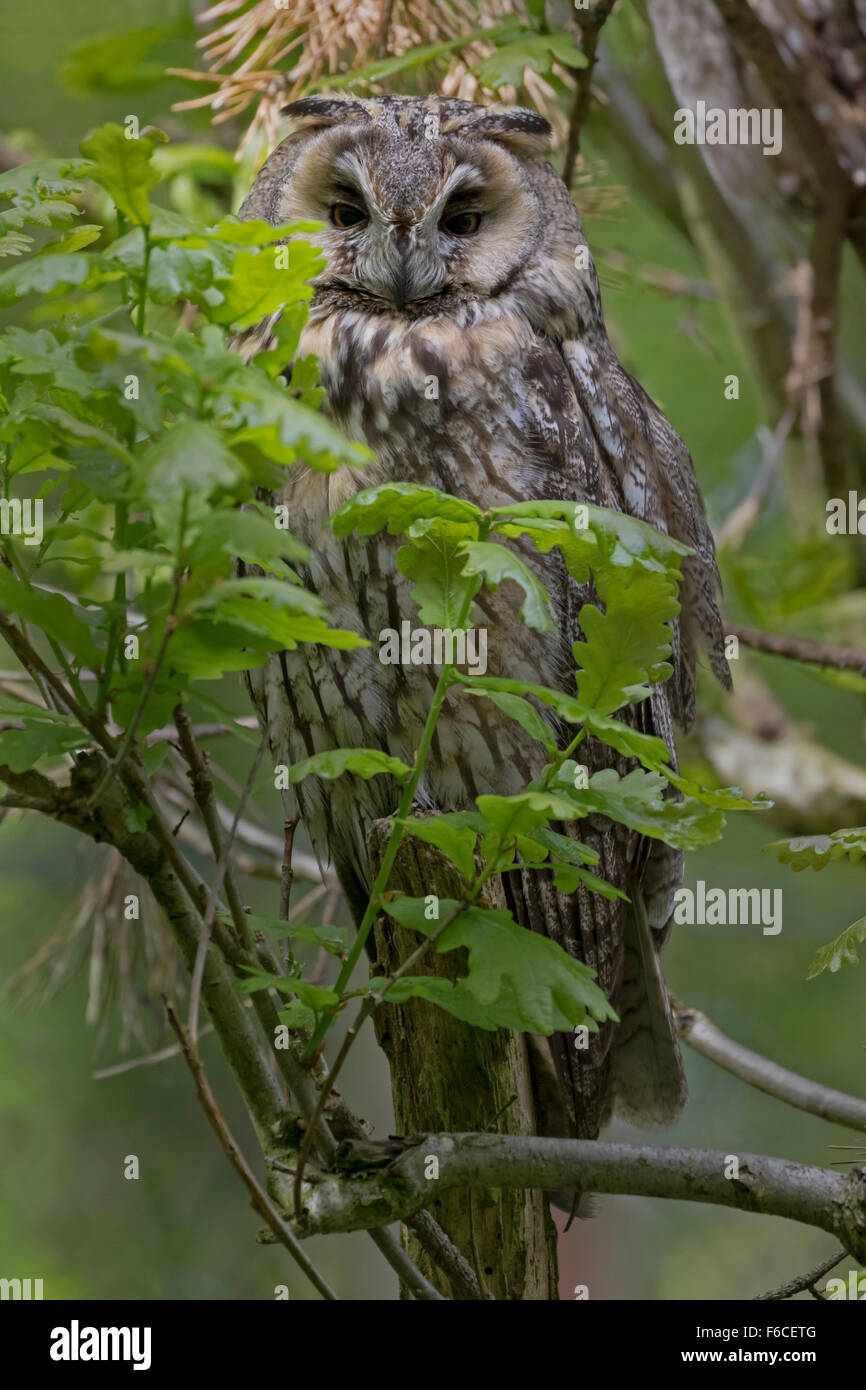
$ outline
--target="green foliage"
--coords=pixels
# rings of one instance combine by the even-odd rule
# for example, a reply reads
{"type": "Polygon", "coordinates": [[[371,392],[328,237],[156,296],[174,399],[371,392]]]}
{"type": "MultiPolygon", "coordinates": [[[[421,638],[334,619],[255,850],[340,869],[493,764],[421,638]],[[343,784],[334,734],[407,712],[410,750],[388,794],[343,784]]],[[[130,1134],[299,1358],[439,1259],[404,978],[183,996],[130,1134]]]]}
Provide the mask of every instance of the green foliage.
{"type": "Polygon", "coordinates": [[[333,516],[332,524],[335,535],[343,537],[355,532],[363,536],[372,535],[385,528],[391,536],[409,533],[413,523],[421,518],[426,521],[441,520],[476,523],[482,518],[482,510],[470,502],[450,496],[436,489],[407,483],[391,482],[378,487],[361,490],[343,504],[333,516]]]}
{"type": "MultiPolygon", "coordinates": [[[[593,587],[605,610],[588,601],[579,613],[585,640],[575,643],[577,695],[506,678],[472,677],[445,666],[414,768],[397,774],[404,786],[389,850],[407,833],[436,847],[458,870],[467,888],[461,921],[472,924],[478,962],[492,921],[506,934],[498,946],[514,966],[514,976],[486,972],[483,989],[471,987],[472,972],[456,985],[440,979],[401,977],[386,995],[393,1002],[415,993],[479,1027],[528,1026],[547,1032],[551,1010],[523,997],[514,982],[518,973],[538,983],[561,977],[574,963],[552,942],[539,953],[538,938],[503,913],[472,915],[489,877],[519,868],[547,869],[562,892],[572,893],[580,885],[611,900],[626,894],[592,872],[598,855],[554,827],[600,813],[639,832],[685,849],[709,843],[721,836],[725,810],[755,808],[769,803],[744,799],[737,789],[706,790],[678,777],[669,766],[667,744],[613,717],[614,712],[649,695],[651,683],[669,677],[670,621],[678,613],[677,589],[685,546],[633,518],[593,506],[542,500],[483,511],[473,504],[430,488],[404,483],[389,483],[355,493],[331,518],[335,535],[387,533],[407,539],[397,553],[398,567],[411,582],[421,621],[453,629],[469,625],[473,601],[482,583],[491,589],[508,580],[524,591],[520,614],[528,626],[547,631],[555,624],[549,595],[535,573],[508,543],[526,537],[544,555],[557,548],[574,580],[593,587]],[[517,796],[478,796],[477,809],[414,818],[408,814],[443,699],[488,698],[543,746],[550,759],[540,779],[517,796]],[[569,754],[589,735],[643,765],[621,777],[611,769],[587,780],[569,754]],[[554,724],[541,716],[545,705],[577,731],[567,747],[559,749],[554,724]]],[[[345,985],[372,923],[378,898],[387,884],[388,854],[364,921],[337,987],[345,985]]],[[[306,760],[291,771],[293,780],[323,767],[331,777],[354,769],[339,753],[306,760]]],[[[362,776],[386,770],[387,755],[354,750],[362,776]]],[[[400,910],[417,930],[425,931],[424,902],[400,910]]],[[[456,941],[450,923],[436,943],[456,941]]],[[[310,1046],[320,1042],[327,1021],[321,1021],[310,1046]]]]}
{"type": "MultiPolygon", "coordinates": [[[[81,208],[67,195],[78,188],[76,180],[86,161],[76,159],[51,159],[17,167],[0,176],[0,256],[19,255],[34,246],[34,237],[24,227],[60,228],[81,217],[81,208]]],[[[4,303],[19,296],[6,290],[4,303]]],[[[59,239],[47,242],[49,249],[57,248],[59,239]]],[[[7,282],[0,275],[0,287],[7,282]]]]}
{"type": "Polygon", "coordinates": [[[611,768],[592,774],[586,787],[575,786],[575,773],[579,773],[579,765],[567,759],[552,782],[552,786],[571,802],[578,814],[600,813],[644,835],[662,840],[676,848],[691,849],[713,842],[720,838],[724,824],[723,812],[691,797],[676,801],[665,795],[667,781],[660,773],[637,769],[622,777],[611,768]]]}
{"type": "MultiPolygon", "coordinates": [[[[846,858],[853,863],[859,862],[866,853],[866,827],[852,827],[838,830],[832,833],[773,842],[763,847],[766,852],[773,853],[780,862],[789,864],[796,873],[810,868],[816,871],[823,870],[829,863],[846,858]]],[[[811,979],[827,971],[835,973],[845,964],[858,965],[857,945],[866,939],[866,916],[857,920],[836,938],[817,952],[807,972],[807,978],[811,979]]]]}
{"type": "MultiPolygon", "coordinates": [[[[468,953],[468,973],[456,984],[437,978],[404,976],[388,988],[387,997],[393,1004],[414,996],[428,999],[465,1021],[487,1029],[503,1028],[548,1034],[582,1023],[595,1032],[599,1021],[616,1017],[587,967],[567,956],[560,948],[546,938],[518,926],[506,911],[441,900],[438,907],[445,920],[452,918],[437,937],[436,950],[441,954],[464,946],[468,953]]],[[[438,925],[425,917],[425,901],[399,895],[384,904],[389,915],[406,928],[429,936],[438,925]]],[[[370,988],[375,992],[382,989],[382,981],[374,978],[370,988]]]]}
{"type": "MultiPolygon", "coordinates": [[[[467,589],[464,573],[465,558],[461,543],[475,532],[474,526],[441,517],[421,519],[411,526],[412,544],[399,548],[396,559],[400,572],[414,583],[410,593],[418,607],[419,617],[423,623],[440,627],[444,630],[454,630],[458,625],[463,597],[467,589]]],[[[472,597],[483,581],[479,575],[472,597]]]]}
{"type": "Polygon", "coordinates": [[[600,714],[610,714],[625,704],[643,700],[649,693],[649,684],[670,676],[670,621],[678,614],[677,587],[682,559],[689,549],[631,517],[573,503],[534,502],[514,507],[493,509],[504,517],[497,526],[507,536],[526,535],[543,554],[558,547],[572,577],[585,584],[592,574],[604,611],[592,604],[584,605],[579,619],[584,638],[575,644],[574,653],[579,665],[578,692],[582,701],[600,714]]]}
{"type": "Polygon", "coordinates": [[[70,91],[86,93],[103,92],[140,91],[165,83],[165,62],[156,60],[153,50],[158,50],[168,41],[187,27],[182,24],[162,24],[130,30],[76,46],[69,55],[61,70],[61,77],[70,91]]]}
{"type": "Polygon", "coordinates": [[[314,1013],[319,1013],[332,1008],[339,1004],[339,997],[332,989],[303,980],[299,974],[293,973],[282,975],[247,967],[248,977],[240,982],[239,987],[243,993],[251,994],[267,989],[273,989],[280,993],[289,997],[296,996],[305,1007],[314,1013]]]}
{"type": "Polygon", "coordinates": [[[817,871],[826,867],[830,862],[845,858],[857,863],[866,853],[866,827],[855,827],[838,830],[828,834],[777,841],[764,846],[765,851],[776,855],[780,862],[790,864],[796,873],[809,867],[817,871]]]}
{"type": "Polygon", "coordinates": [[[149,192],[159,181],[160,177],[151,160],[156,140],[167,138],[160,132],[141,133],[137,139],[129,139],[121,126],[109,124],[102,127],[81,143],[81,153],[91,162],[81,171],[84,175],[101,185],[108,193],[117,211],[135,225],[146,226],[150,220],[149,192]]]}
{"type": "MultiPolygon", "coordinates": [[[[295,582],[291,566],[306,552],[254,499],[257,486],[281,484],[282,466],[296,460],[325,471],[367,457],[316,412],[312,386],[297,400],[270,368],[243,364],[226,339],[226,325],[242,327],[283,306],[299,332],[311,276],[323,262],[299,227],[277,229],[228,217],[204,231],[151,203],[150,195],[162,177],[155,155],[163,138],[157,131],[129,140],[121,127],[109,124],[82,143],[83,160],[49,160],[0,176],[6,231],[31,226],[50,241],[0,277],[0,301],[62,296],[54,325],[32,331],[13,324],[0,332],[0,390],[6,409],[0,423],[3,495],[11,500],[18,480],[38,470],[48,515],[38,548],[4,536],[7,565],[0,570],[2,608],[44,633],[82,700],[84,672],[98,676],[90,714],[124,721],[141,697],[144,665],[157,659],[167,635],[154,695],[138,729],[145,734],[200,682],[263,663],[268,652],[310,642],[356,647],[358,635],[333,630],[318,602],[295,582]],[[116,230],[96,228],[102,250],[90,250],[91,237],[54,233],[77,219],[88,180],[100,186],[117,211],[116,230]],[[236,556],[266,572],[264,577],[233,578],[236,556]],[[198,306],[194,332],[178,325],[185,300],[198,306]],[[131,631],[142,641],[139,661],[124,656],[124,636],[131,631]]],[[[88,744],[80,728],[30,709],[18,713],[21,727],[4,735],[11,766],[88,744]]]]}
{"type": "Polygon", "coordinates": [[[856,946],[866,940],[866,917],[861,917],[835,939],[816,953],[807,973],[807,978],[811,979],[826,971],[836,973],[843,964],[856,965],[860,962],[856,946]]]}
{"type": "Polygon", "coordinates": [[[586,58],[575,45],[573,35],[566,33],[533,33],[527,30],[521,38],[498,46],[494,53],[474,68],[483,86],[493,90],[508,85],[522,85],[526,68],[545,77],[551,77],[554,62],[569,68],[581,68],[586,66],[586,58]]]}
{"type": "Polygon", "coordinates": [[[315,775],[325,780],[332,780],[349,772],[366,779],[381,774],[388,774],[404,782],[411,771],[401,760],[389,756],[380,750],[368,749],[339,749],[320,753],[293,765],[290,771],[290,782],[295,783],[310,775],[315,775]]]}
{"type": "Polygon", "coordinates": [[[28,706],[14,712],[15,716],[21,719],[22,728],[7,728],[0,732],[0,764],[6,765],[14,772],[25,772],[42,758],[55,759],[62,754],[86,747],[91,741],[89,735],[70,717],[51,711],[34,711],[28,706]]]}
{"type": "MultiPolygon", "coordinates": [[[[225,216],[206,228],[151,202],[152,190],[184,165],[155,130],[130,140],[119,126],[105,126],[83,142],[86,161],[51,161],[0,179],[8,210],[6,236],[34,225],[46,244],[0,276],[0,300],[57,296],[59,311],[50,328],[8,327],[0,335],[0,388],[9,409],[0,426],[4,490],[38,470],[51,514],[36,549],[4,538],[8,566],[0,569],[0,604],[42,633],[90,718],[144,735],[169,718],[177,703],[205,697],[200,684],[264,663],[268,653],[312,642],[348,651],[367,642],[355,632],[332,629],[320,600],[300,583],[293,567],[309,557],[281,519],[255,500],[257,488],[277,489],[296,460],[321,471],[363,463],[369,452],[347,440],[318,410],[322,395],[314,360],[295,359],[290,393],[280,373],[296,350],[321,253],[309,239],[319,224],[244,222],[225,216]],[[245,366],[228,337],[276,314],[275,345],[245,366]],[[106,229],[75,225],[85,179],[98,185],[115,210],[106,229]],[[140,657],[125,655],[130,633],[140,641],[140,657]],[[192,330],[180,318],[185,303],[196,309],[192,330]]],[[[409,834],[438,848],[455,865],[466,887],[462,901],[441,904],[442,923],[428,921],[424,900],[383,901],[396,921],[435,939],[437,952],[466,948],[469,971],[458,983],[428,976],[376,983],[390,1001],[421,996],[477,1026],[548,1032],[613,1016],[590,970],[483,900],[489,878],[516,868],[549,871],[563,893],[581,886],[612,899],[624,894],[593,872],[599,856],[564,829],[599,811],[635,830],[688,848],[718,838],[725,809],[748,805],[733,789],[715,793],[681,784],[669,766],[666,745],[613,716],[670,674],[670,632],[685,546],[620,513],[545,500],[484,512],[474,504],[431,488],[396,482],[356,492],[331,518],[336,536],[388,534],[404,538],[395,556],[423,622],[456,631],[468,626],[481,587],[517,586],[519,614],[530,628],[551,632],[556,621],[547,588],[512,543],[529,541],[542,556],[556,550],[586,595],[575,653],[575,693],[443,669],[413,764],[374,748],[325,750],[292,766],[288,779],[390,776],[399,790],[399,804],[382,874],[351,949],[342,930],[249,918],[250,930],[279,941],[290,937],[324,946],[342,961],[334,988],[307,981],[294,958],[285,976],[250,969],[244,990],[276,989],[289,999],[280,1017],[292,1028],[313,1028],[314,1048],[347,1000],[351,975],[387,885],[387,871],[402,837],[409,834]],[[488,699],[542,747],[547,762],[539,781],[513,796],[481,796],[472,810],[425,817],[410,814],[444,699],[488,699]],[[598,772],[581,788],[572,754],[584,738],[596,738],[639,765],[625,776],[598,772]]],[[[15,772],[92,745],[86,729],[73,717],[16,703],[0,739],[0,756],[15,772]]],[[[509,26],[503,64],[562,61],[560,38],[509,26]]],[[[146,807],[130,804],[131,825],[146,825],[146,807]]]]}

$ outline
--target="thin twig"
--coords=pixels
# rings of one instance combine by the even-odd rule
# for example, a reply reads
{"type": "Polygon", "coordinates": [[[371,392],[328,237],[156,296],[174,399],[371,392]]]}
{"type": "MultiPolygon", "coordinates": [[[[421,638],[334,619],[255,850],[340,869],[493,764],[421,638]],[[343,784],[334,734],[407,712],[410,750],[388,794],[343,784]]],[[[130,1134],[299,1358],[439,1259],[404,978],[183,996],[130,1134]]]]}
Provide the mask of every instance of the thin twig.
{"type": "Polygon", "coordinates": [[[586,61],[585,66],[573,69],[576,82],[575,92],[569,119],[568,135],[562,173],[563,180],[569,190],[573,182],[580,145],[580,137],[590,104],[592,79],[595,67],[596,53],[601,31],[617,0],[599,0],[589,12],[577,11],[575,16],[582,33],[581,50],[586,61]]]}
{"type": "MultiPolygon", "coordinates": [[[[289,922],[291,894],[294,876],[293,863],[293,850],[295,833],[301,817],[296,814],[293,818],[284,820],[284,845],[280,879],[279,921],[289,922]]],[[[290,937],[283,944],[283,962],[287,966],[291,950],[290,937]]]]}
{"type": "Polygon", "coordinates": [[[166,619],[159,649],[143,687],[136,707],[116,757],[109,765],[102,780],[91,797],[90,806],[95,807],[101,800],[123,767],[132,747],[140,723],[159,676],[169,643],[176,626],[175,619],[183,581],[182,570],[175,573],[172,603],[166,619]]]}
{"type": "Polygon", "coordinates": [[[18,659],[38,684],[40,677],[67,709],[90,734],[108,756],[114,758],[117,750],[114,742],[93,714],[82,706],[61,681],[50,669],[34,649],[27,638],[4,613],[0,612],[0,632],[18,659]]]}
{"type": "MultiPolygon", "coordinates": [[[[235,732],[234,728],[229,724],[217,722],[193,725],[193,735],[197,740],[230,734],[235,732]]],[[[147,733],[145,741],[149,747],[161,742],[176,742],[178,738],[178,731],[174,725],[167,725],[147,733]]],[[[249,729],[258,729],[258,719],[254,716],[237,718],[234,724],[249,729]]]]}
{"type": "Polygon", "coordinates": [[[785,1284],[767,1292],[755,1296],[752,1301],[782,1301],[806,1290],[812,1292],[814,1296],[818,1296],[814,1287],[818,1280],[822,1278],[848,1256],[848,1250],[840,1248],[837,1252],[806,1273],[785,1284]]]}
{"type": "Polygon", "coordinates": [[[11,792],[0,798],[0,807],[4,810],[27,810],[39,812],[43,814],[50,814],[52,803],[17,792],[11,792]]]}
{"type": "MultiPolygon", "coordinates": [[[[203,817],[213,852],[220,855],[220,829],[212,783],[206,764],[191,736],[189,721],[182,706],[178,706],[174,713],[181,749],[189,765],[194,795],[203,817]]],[[[373,1230],[370,1236],[404,1281],[412,1287],[417,1297],[424,1299],[438,1299],[440,1295],[415,1267],[390,1232],[373,1230]]],[[[309,1072],[290,1050],[281,1049],[276,1053],[277,1063],[295,1099],[306,1117],[316,1111],[315,1086],[309,1072]]],[[[226,895],[241,951],[251,946],[247,924],[230,869],[225,872],[226,895]]],[[[337,1145],[319,1111],[315,1125],[304,1138],[323,1147],[327,1157],[333,1156],[337,1145]]],[[[272,1036],[276,1013],[268,992],[258,992],[254,998],[254,1004],[266,1033],[272,1036]]],[[[280,967],[266,942],[258,948],[264,956],[262,963],[265,968],[276,972],[280,967]]],[[[327,1085],[322,1096],[327,1096],[327,1085]]]]}
{"type": "Polygon", "coordinates": [[[815,218],[810,253],[812,270],[811,333],[811,354],[818,419],[816,432],[825,487],[829,496],[840,496],[852,484],[841,428],[836,383],[839,311],[839,288],[847,218],[847,199],[839,184],[831,180],[822,190],[822,204],[815,218]]]}
{"type": "Polygon", "coordinates": [[[280,1216],[256,1179],[231,1133],[212,1092],[199,1057],[182,1025],[175,1015],[168,1001],[164,1000],[169,1021],[178,1038],[180,1047],[193,1078],[198,1099],[223,1149],[248,1191],[253,1208],[266,1222],[279,1242],[286,1248],[325,1300],[339,1301],[338,1297],[303,1250],[300,1243],[280,1216]]]}
{"type": "Polygon", "coordinates": [[[737,550],[758,519],[769,496],[778,473],[779,465],[787,439],[796,420],[796,410],[789,406],[781,416],[773,433],[764,430],[762,436],[763,462],[748,493],[731,511],[720,528],[716,537],[716,545],[720,550],[724,545],[737,550]]]}
{"type": "Polygon", "coordinates": [[[388,57],[389,34],[394,4],[394,0],[384,0],[381,19],[377,37],[377,53],[380,60],[388,57]]]}
{"type": "Polygon", "coordinates": [[[426,1210],[421,1210],[406,1223],[428,1255],[449,1280],[455,1297],[467,1301],[484,1300],[485,1296],[474,1271],[469,1263],[438,1224],[426,1210]]]}
{"type": "Polygon", "coordinates": [[[393,1231],[385,1227],[373,1227],[368,1232],[374,1243],[398,1275],[400,1279],[412,1292],[417,1299],[425,1301],[447,1301],[441,1293],[433,1287],[416,1266],[399,1242],[393,1231]]]}
{"type": "MultiPolygon", "coordinates": [[[[283,846],[282,838],[242,818],[237,827],[236,841],[269,857],[269,864],[253,863],[248,857],[243,872],[280,881],[283,846]]],[[[318,863],[311,854],[298,852],[296,848],[293,852],[293,876],[317,884],[320,888],[320,896],[331,889],[339,889],[339,881],[335,874],[328,872],[323,880],[318,863]]],[[[156,784],[162,798],[176,806],[190,805],[189,791],[180,789],[157,773],[156,784]]],[[[227,828],[233,818],[220,801],[216,801],[215,808],[216,822],[227,828]]],[[[195,829],[191,828],[189,834],[184,834],[191,844],[196,835],[195,829]]],[[[292,916],[297,918],[297,911],[293,910],[292,916]]]]}
{"type": "Polygon", "coordinates": [[[744,645],[755,650],[807,663],[843,670],[852,670],[866,677],[866,649],[847,647],[819,642],[808,639],[769,634],[752,628],[726,623],[725,628],[726,635],[736,636],[744,645]]]}
{"type": "Polygon", "coordinates": [[[284,851],[281,869],[281,886],[279,908],[279,920],[285,922],[289,920],[290,901],[294,875],[292,864],[294,837],[300,818],[297,814],[295,818],[284,820],[284,851]]]}
{"type": "Polygon", "coordinates": [[[198,1016],[204,968],[214,923],[218,897],[227,873],[237,825],[255,780],[267,743],[267,738],[264,734],[250,769],[237,806],[233,823],[218,858],[214,880],[210,891],[195,962],[190,990],[188,1031],[192,1048],[197,1051],[198,1016]]]}
{"type": "MultiPolygon", "coordinates": [[[[177,1056],[182,1055],[182,1049],[179,1043],[149,1054],[140,1056],[118,1064],[91,1073],[91,1079],[96,1080],[107,1079],[145,1066],[156,1065],[177,1056]]],[[[199,1030],[199,1039],[214,1030],[213,1024],[208,1023],[199,1030]]]]}

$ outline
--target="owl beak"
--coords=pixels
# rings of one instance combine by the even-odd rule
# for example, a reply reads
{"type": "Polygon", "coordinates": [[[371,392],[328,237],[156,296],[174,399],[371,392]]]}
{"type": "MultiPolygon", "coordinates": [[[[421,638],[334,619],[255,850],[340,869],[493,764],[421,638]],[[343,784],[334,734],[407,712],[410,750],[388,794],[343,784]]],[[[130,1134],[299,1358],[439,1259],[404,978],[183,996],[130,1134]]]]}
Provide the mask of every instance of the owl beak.
{"type": "Polygon", "coordinates": [[[390,285],[391,293],[390,297],[397,308],[403,308],[410,299],[413,287],[409,255],[410,251],[410,243],[408,231],[404,228],[396,228],[394,238],[394,253],[390,285]]]}
{"type": "Polygon", "coordinates": [[[398,309],[403,308],[409,300],[411,291],[411,280],[408,259],[404,254],[400,258],[395,269],[391,284],[391,297],[394,304],[398,309]]]}
{"type": "Polygon", "coordinates": [[[434,295],[441,289],[445,278],[440,267],[430,262],[410,225],[392,224],[375,263],[365,265],[359,278],[366,287],[392,304],[398,310],[416,300],[434,295]]]}

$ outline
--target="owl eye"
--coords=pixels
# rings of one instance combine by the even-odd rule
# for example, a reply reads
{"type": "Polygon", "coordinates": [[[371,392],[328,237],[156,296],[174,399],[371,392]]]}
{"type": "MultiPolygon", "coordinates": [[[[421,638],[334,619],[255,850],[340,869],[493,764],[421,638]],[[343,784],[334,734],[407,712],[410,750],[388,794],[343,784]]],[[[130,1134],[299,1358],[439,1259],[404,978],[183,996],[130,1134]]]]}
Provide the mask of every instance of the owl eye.
{"type": "Polygon", "coordinates": [[[330,210],[330,217],[333,224],[340,229],[347,229],[362,224],[368,220],[366,213],[354,205],[347,203],[335,203],[330,210]]]}
{"type": "Polygon", "coordinates": [[[480,213],[473,211],[465,211],[446,216],[442,221],[441,226],[448,234],[460,237],[472,235],[478,230],[481,219],[480,213]]]}

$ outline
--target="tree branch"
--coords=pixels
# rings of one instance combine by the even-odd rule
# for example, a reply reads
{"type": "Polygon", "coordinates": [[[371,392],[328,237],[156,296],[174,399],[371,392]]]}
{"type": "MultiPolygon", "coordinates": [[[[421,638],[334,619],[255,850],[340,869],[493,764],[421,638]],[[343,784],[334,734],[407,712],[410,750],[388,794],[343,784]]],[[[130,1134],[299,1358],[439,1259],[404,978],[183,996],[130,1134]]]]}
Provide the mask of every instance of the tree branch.
{"type": "Polygon", "coordinates": [[[563,163],[562,178],[569,191],[573,182],[580,144],[580,137],[590,105],[592,81],[596,60],[596,54],[601,31],[617,0],[596,0],[595,6],[587,12],[576,11],[575,17],[582,33],[581,50],[586,61],[585,66],[574,69],[576,87],[570,115],[566,149],[563,163]]]}
{"type": "MultiPolygon", "coordinates": [[[[782,109],[809,160],[824,192],[833,184],[844,194],[850,215],[862,210],[862,173],[866,159],[866,135],[860,111],[838,88],[824,70],[814,25],[787,0],[764,0],[760,6],[753,0],[714,0],[735,43],[755,65],[771,96],[782,109]]],[[[856,215],[851,216],[847,232],[860,259],[866,264],[866,237],[856,215]]]]}
{"type": "MultiPolygon", "coordinates": [[[[197,892],[196,879],[164,825],[148,785],[128,762],[122,773],[152,812],[146,833],[128,831],[123,818],[125,795],[113,779],[105,780],[105,762],[93,754],[73,767],[71,785],[59,787],[35,771],[18,774],[3,766],[0,776],[11,788],[8,805],[29,805],[98,841],[109,842],[144,877],[169,920],[191,976],[195,973],[199,951],[203,947],[202,992],[227,1060],[240,1087],[263,1149],[267,1149],[278,1125],[289,1116],[288,1103],[279,1086],[274,1060],[286,1077],[296,1101],[304,1094],[309,1113],[316,1107],[317,1091],[309,1072],[292,1053],[267,1048],[255,1024],[256,1014],[271,1039],[277,1013],[266,993],[254,996],[254,1012],[248,1011],[237,993],[229,967],[253,962],[252,945],[243,910],[229,870],[225,873],[227,896],[238,936],[237,949],[226,960],[214,945],[202,940],[204,896],[197,892]]],[[[95,719],[77,704],[14,625],[0,613],[0,630],[25,667],[39,672],[110,757],[116,754],[115,745],[95,719]]],[[[176,725],[195,779],[199,782],[197,798],[215,857],[221,863],[221,837],[212,782],[201,754],[194,743],[184,709],[176,709],[176,725]]],[[[404,1252],[392,1231],[376,1230],[370,1236],[401,1279],[419,1299],[438,1301],[442,1298],[404,1252]]],[[[323,1120],[316,1129],[330,1156],[337,1144],[323,1120]]],[[[270,952],[265,967],[278,972],[278,963],[270,952]]]]}
{"type": "Polygon", "coordinates": [[[866,1130],[866,1101],[810,1080],[782,1066],[728,1037],[703,1013],[672,1001],[679,1035],[697,1051],[740,1079],[762,1091],[792,1106],[830,1122],[848,1126],[861,1132],[866,1130]]]}
{"type": "Polygon", "coordinates": [[[726,623],[725,634],[736,636],[745,645],[755,650],[804,662],[844,670],[852,670],[866,677],[866,649],[851,648],[838,645],[822,643],[808,639],[769,634],[752,628],[726,623]]]}
{"type": "MultiPolygon", "coordinates": [[[[98,807],[89,809],[90,796],[104,773],[104,761],[96,754],[83,758],[72,770],[71,785],[58,787],[36,772],[17,774],[4,767],[0,774],[14,792],[40,797],[51,803],[50,817],[96,841],[111,844],[147,882],[155,898],[164,911],[188,970],[192,973],[198,944],[203,906],[196,893],[191,869],[184,870],[190,886],[181,882],[161,840],[155,835],[156,818],[150,818],[147,831],[130,831],[124,822],[125,794],[117,783],[109,787],[98,807]]],[[[225,1055],[241,1091],[264,1149],[271,1142],[274,1127],[288,1115],[289,1107],[279,1081],[273,1057],[257,1027],[255,1013],[245,1007],[223,956],[211,945],[206,958],[202,994],[225,1055]]]]}
{"type": "Polygon", "coordinates": [[[304,1251],[299,1241],[276,1210],[251,1171],[220,1110],[209,1084],[195,1045],[177,1018],[169,1003],[164,999],[167,1014],[193,1078],[198,1099],[226,1155],[247,1189],[253,1208],[266,1222],[276,1238],[288,1251],[316,1288],[326,1300],[339,1301],[338,1296],[331,1288],[304,1251]]]}
{"type": "Polygon", "coordinates": [[[846,223],[844,198],[838,188],[832,185],[826,189],[824,202],[815,217],[810,252],[812,276],[812,294],[810,318],[812,370],[815,379],[813,387],[817,400],[817,441],[825,485],[829,496],[841,496],[853,482],[841,426],[836,381],[838,358],[839,288],[846,223]]]}
{"type": "Polygon", "coordinates": [[[765,1293],[757,1295],[753,1301],[782,1301],[808,1289],[814,1296],[816,1292],[814,1287],[818,1280],[823,1277],[839,1264],[842,1260],[848,1256],[848,1250],[840,1249],[834,1254],[806,1273],[787,1283],[765,1293]]]}
{"type": "Polygon", "coordinates": [[[424,1250],[450,1280],[454,1297],[461,1300],[472,1301],[484,1300],[485,1296],[479,1284],[477,1276],[471,1266],[447,1235],[426,1210],[421,1210],[406,1223],[424,1250]]]}
{"type": "Polygon", "coordinates": [[[748,533],[757,521],[769,497],[778,474],[784,448],[796,420],[796,412],[790,405],[780,418],[772,433],[764,427],[759,427],[758,434],[763,448],[763,461],[746,496],[733,508],[717,531],[715,544],[719,550],[726,546],[735,549],[739,549],[748,533]]]}
{"type": "MultiPolygon", "coordinates": [[[[702,1202],[798,1221],[830,1232],[860,1261],[866,1260],[866,1171],[860,1168],[846,1174],[761,1155],[563,1139],[470,1133],[428,1135],[377,1146],[365,1141],[361,1158],[353,1160],[353,1142],[344,1142],[338,1154],[338,1174],[317,1174],[317,1182],[305,1184],[304,1222],[299,1235],[363,1229],[410,1217],[444,1191],[453,1188],[486,1188],[563,1189],[702,1202]],[[438,1179],[426,1177],[433,1158],[438,1160],[438,1179]],[[738,1162],[738,1175],[726,1178],[734,1156],[738,1162]]],[[[289,1211],[293,1202],[290,1185],[281,1181],[280,1203],[289,1211]]]]}

